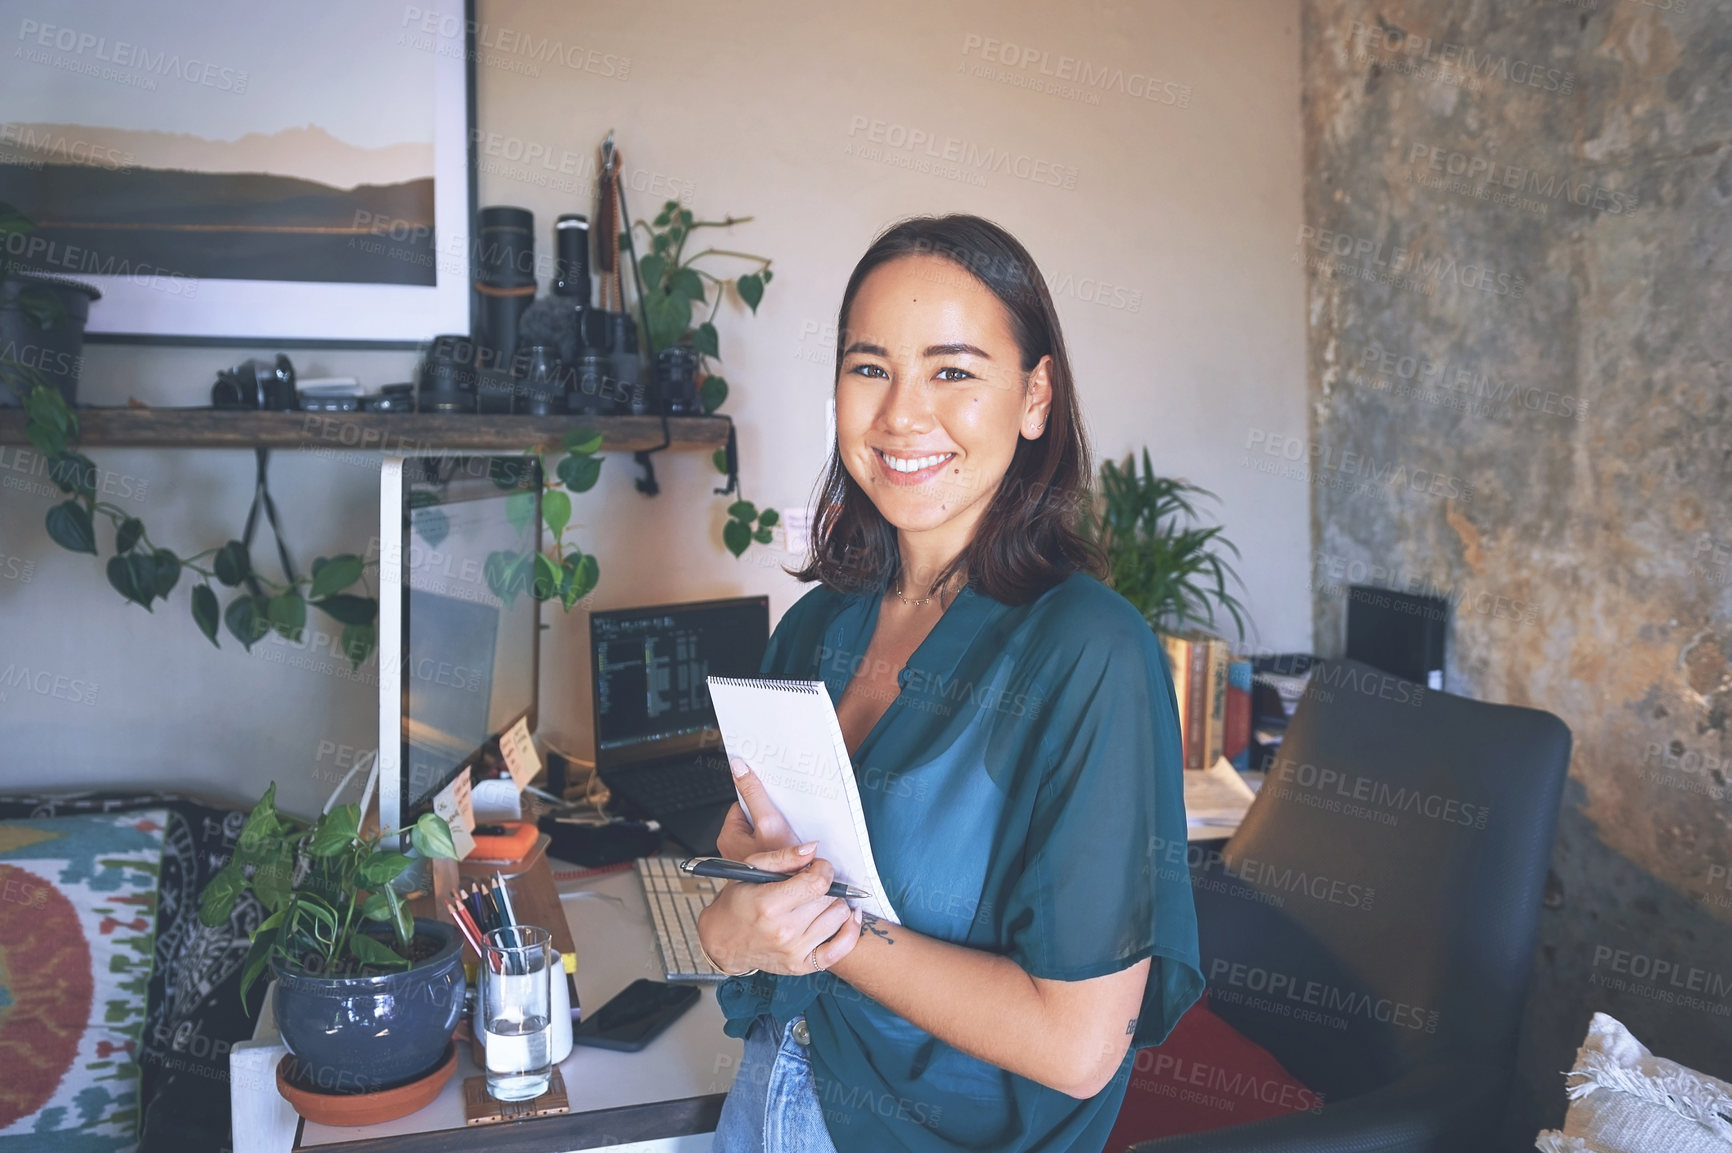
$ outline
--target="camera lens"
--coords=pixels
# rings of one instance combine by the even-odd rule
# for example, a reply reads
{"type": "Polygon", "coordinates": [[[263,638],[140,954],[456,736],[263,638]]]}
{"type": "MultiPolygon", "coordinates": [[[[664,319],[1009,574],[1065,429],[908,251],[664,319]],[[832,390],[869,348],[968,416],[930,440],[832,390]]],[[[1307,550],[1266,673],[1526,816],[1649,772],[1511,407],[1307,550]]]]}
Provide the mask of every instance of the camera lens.
{"type": "Polygon", "coordinates": [[[696,391],[696,377],[699,361],[698,352],[691,345],[678,344],[662,349],[655,361],[655,379],[657,395],[663,412],[669,415],[680,415],[700,412],[696,391]]]}
{"type": "Polygon", "coordinates": [[[536,286],[534,260],[533,215],[529,210],[511,206],[489,206],[479,212],[479,248],[476,259],[478,278],[474,288],[479,300],[482,327],[481,342],[488,354],[479,358],[478,408],[483,412],[511,412],[513,389],[509,368],[517,348],[519,320],[534,300],[536,286]]]}
{"type": "Polygon", "coordinates": [[[578,214],[566,214],[558,217],[555,224],[555,264],[552,291],[554,295],[573,299],[577,307],[587,308],[591,298],[591,282],[589,268],[589,222],[585,216],[578,214]]]}
{"type": "Polygon", "coordinates": [[[574,389],[570,399],[570,407],[572,411],[588,415],[617,415],[621,410],[615,400],[615,385],[611,377],[611,357],[602,352],[586,351],[579,356],[575,373],[574,389]]]}
{"type": "Polygon", "coordinates": [[[632,415],[648,415],[653,409],[648,386],[651,382],[644,379],[642,360],[639,352],[637,326],[630,314],[609,314],[614,353],[612,357],[614,375],[621,388],[621,400],[624,411],[632,415]]]}
{"type": "Polygon", "coordinates": [[[522,392],[525,410],[531,415],[548,415],[566,412],[566,374],[554,348],[543,345],[534,345],[527,349],[525,358],[527,362],[523,380],[522,392]]]}
{"type": "Polygon", "coordinates": [[[581,347],[590,351],[605,353],[613,351],[609,321],[610,314],[597,308],[586,308],[579,314],[580,342],[581,347]]]}
{"type": "Polygon", "coordinates": [[[419,377],[419,396],[416,403],[416,411],[437,413],[476,412],[476,347],[468,337],[459,335],[440,335],[430,344],[423,360],[419,377]]]}

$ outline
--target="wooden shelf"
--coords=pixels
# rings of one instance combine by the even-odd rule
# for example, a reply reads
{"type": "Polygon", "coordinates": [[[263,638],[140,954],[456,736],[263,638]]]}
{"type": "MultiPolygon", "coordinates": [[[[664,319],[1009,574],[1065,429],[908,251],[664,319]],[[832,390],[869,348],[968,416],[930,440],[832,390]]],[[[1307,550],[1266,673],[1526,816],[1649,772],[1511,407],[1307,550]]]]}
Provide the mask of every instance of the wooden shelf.
{"type": "MultiPolygon", "coordinates": [[[[556,448],[569,430],[588,427],[604,434],[602,451],[623,452],[657,448],[664,440],[659,416],[502,416],[471,414],[330,413],[158,408],[79,408],[80,445],[179,448],[265,448],[367,451],[400,454],[456,449],[515,452],[535,447],[556,448]]],[[[721,417],[668,417],[669,450],[711,450],[726,446],[728,421],[721,417]]],[[[27,444],[23,410],[0,410],[0,444],[27,444]]]]}

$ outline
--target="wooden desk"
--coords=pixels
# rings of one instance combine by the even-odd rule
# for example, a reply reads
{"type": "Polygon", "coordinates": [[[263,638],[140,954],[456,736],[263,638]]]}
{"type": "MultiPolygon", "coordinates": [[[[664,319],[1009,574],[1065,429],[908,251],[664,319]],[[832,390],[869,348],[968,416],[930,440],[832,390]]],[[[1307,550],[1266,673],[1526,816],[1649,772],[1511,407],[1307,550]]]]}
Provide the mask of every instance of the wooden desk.
{"type": "MultiPolygon", "coordinates": [[[[456,871],[458,884],[469,884],[480,881],[490,881],[497,873],[505,882],[513,909],[520,923],[547,927],[554,947],[564,953],[575,953],[575,946],[552,872],[551,863],[545,852],[545,834],[527,863],[519,866],[499,867],[460,862],[456,871]]],[[[440,912],[447,921],[450,917],[443,901],[449,892],[440,894],[440,912]]]]}

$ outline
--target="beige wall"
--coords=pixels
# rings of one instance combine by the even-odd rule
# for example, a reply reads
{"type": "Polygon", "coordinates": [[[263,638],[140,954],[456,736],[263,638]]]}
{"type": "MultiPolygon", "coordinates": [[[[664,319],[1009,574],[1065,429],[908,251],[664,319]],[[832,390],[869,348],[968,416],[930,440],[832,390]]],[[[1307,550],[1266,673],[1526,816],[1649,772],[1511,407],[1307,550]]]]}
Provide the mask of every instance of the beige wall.
{"type": "MultiPolygon", "coordinates": [[[[589,210],[592,149],[612,127],[633,177],[632,212],[649,216],[671,188],[701,215],[753,214],[729,240],[774,258],[776,275],[756,318],[732,302],[719,322],[748,498],[782,507],[805,505],[822,466],[835,308],[850,268],[876,231],[903,215],[971,210],[1006,224],[1036,256],[1057,297],[1096,454],[1117,457],[1147,444],[1160,471],[1189,477],[1221,495],[1220,515],[1238,546],[1261,646],[1304,650],[1311,638],[1306,487],[1260,484],[1240,463],[1247,427],[1305,435],[1301,270],[1286,259],[1301,219],[1297,4],[951,4],[935,15],[918,6],[593,4],[483,1],[489,44],[478,77],[482,204],[515,203],[534,210],[542,246],[557,212],[589,210]],[[891,146],[923,131],[934,153],[1011,155],[1011,171],[920,172],[860,152],[862,144],[906,160],[927,152],[891,146]],[[1097,102],[1014,86],[972,68],[1038,81],[1045,68],[1108,70],[1097,102]],[[596,50],[594,70],[543,61],[528,74],[523,36],[596,50]],[[1026,68],[982,60],[1013,42],[1026,68]],[[605,76],[607,54],[631,61],[624,78],[605,76]],[[532,149],[549,164],[514,161],[532,149]]],[[[214,653],[188,621],[185,588],[152,615],[119,603],[94,562],[55,549],[40,528],[46,497],[0,491],[0,552],[35,560],[31,581],[0,581],[1,665],[25,664],[97,682],[94,706],[11,690],[0,704],[8,784],[177,779],[244,797],[275,776],[287,803],[306,809],[332,785],[339,747],[375,744],[374,687],[329,674],[330,661],[273,640],[249,657],[231,641],[214,653]]],[[[634,492],[630,458],[609,458],[599,487],[578,503],[579,541],[603,558],[594,607],[764,591],[777,617],[803,590],[775,566],[789,557],[759,546],[737,563],[719,545],[722,503],[707,456],[662,454],[657,467],[664,494],[652,502],[634,492]]],[[[148,482],[141,506],[156,537],[199,548],[239,529],[249,496],[247,453],[99,451],[100,465],[148,482]]],[[[364,548],[376,531],[376,468],[370,460],[281,453],[272,468],[297,558],[364,548]]],[[[245,351],[96,348],[88,356],[83,395],[93,402],[202,403],[213,372],[245,351]]],[[[582,752],[588,735],[582,616],[552,613],[543,656],[543,732],[582,752]]],[[[303,374],[356,372],[371,385],[408,378],[408,353],[299,353],[303,374]]]]}

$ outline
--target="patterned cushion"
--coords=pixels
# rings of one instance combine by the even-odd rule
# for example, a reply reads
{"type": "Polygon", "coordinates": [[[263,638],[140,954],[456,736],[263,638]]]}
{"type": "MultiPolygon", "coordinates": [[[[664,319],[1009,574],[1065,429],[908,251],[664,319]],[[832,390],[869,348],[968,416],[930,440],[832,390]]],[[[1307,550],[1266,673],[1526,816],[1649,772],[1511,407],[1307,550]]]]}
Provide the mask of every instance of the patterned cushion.
{"type": "Polygon", "coordinates": [[[159,873],[167,815],[159,809],[129,813],[0,822],[0,1070],[0,1153],[45,1149],[75,1153],[126,1150],[136,1145],[140,1096],[138,1055],[153,964],[159,873]]]}
{"type": "Polygon", "coordinates": [[[244,1007],[239,996],[240,970],[251,932],[265,916],[250,892],[237,901],[229,923],[208,929],[197,918],[199,898],[210,877],[228,861],[247,813],[172,793],[97,793],[0,797],[0,820],[161,809],[168,813],[161,868],[154,972],[149,986],[148,1013],[138,1058],[142,1071],[142,1124],[138,1153],[225,1153],[231,1146],[228,1053],[234,1043],[252,1037],[266,983],[256,982],[244,1007]]]}

